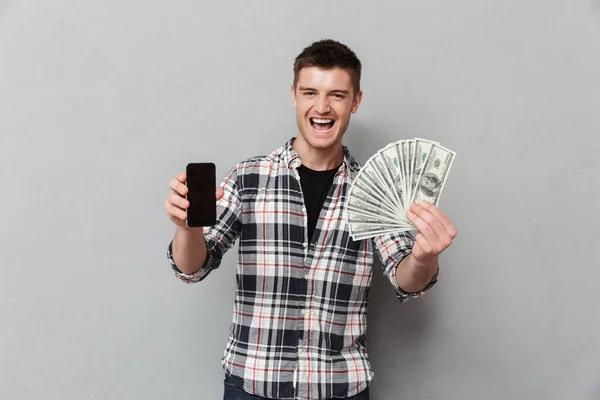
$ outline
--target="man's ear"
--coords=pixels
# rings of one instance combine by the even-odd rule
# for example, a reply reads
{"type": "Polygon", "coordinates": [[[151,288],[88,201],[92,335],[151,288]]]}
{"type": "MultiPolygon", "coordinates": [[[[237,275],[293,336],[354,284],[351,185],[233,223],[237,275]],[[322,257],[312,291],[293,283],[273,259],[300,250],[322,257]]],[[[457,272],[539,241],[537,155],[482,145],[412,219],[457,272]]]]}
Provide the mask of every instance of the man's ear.
{"type": "Polygon", "coordinates": [[[362,100],[363,94],[362,90],[360,91],[359,91],[357,95],[354,97],[352,107],[352,113],[356,113],[362,100]]]}
{"type": "Polygon", "coordinates": [[[292,84],[291,87],[291,91],[293,103],[294,108],[296,108],[296,92],[294,84],[292,84]]]}

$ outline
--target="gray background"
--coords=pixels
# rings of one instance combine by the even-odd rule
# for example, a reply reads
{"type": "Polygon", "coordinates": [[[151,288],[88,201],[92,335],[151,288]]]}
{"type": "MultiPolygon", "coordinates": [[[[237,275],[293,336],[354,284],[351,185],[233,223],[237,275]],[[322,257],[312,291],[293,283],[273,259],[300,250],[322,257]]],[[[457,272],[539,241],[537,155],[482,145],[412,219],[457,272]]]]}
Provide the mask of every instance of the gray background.
{"type": "Polygon", "coordinates": [[[375,374],[372,389],[373,399],[600,399],[600,347],[598,225],[600,126],[600,6],[598,1],[585,0],[322,2],[231,2],[98,0],[72,1],[0,1],[0,259],[0,399],[218,399],[222,396],[220,364],[233,300],[235,250],[229,253],[222,268],[201,284],[186,287],[172,276],[164,252],[174,230],[162,210],[170,179],[190,161],[216,161],[219,176],[240,159],[269,152],[297,133],[290,93],[292,59],[311,41],[330,36],[351,45],[364,63],[364,102],[352,122],[345,141],[361,162],[390,141],[417,136],[437,140],[458,153],[440,205],[459,228],[459,237],[443,257],[440,284],[424,298],[401,305],[376,269],[369,320],[369,347],[375,374]]]}

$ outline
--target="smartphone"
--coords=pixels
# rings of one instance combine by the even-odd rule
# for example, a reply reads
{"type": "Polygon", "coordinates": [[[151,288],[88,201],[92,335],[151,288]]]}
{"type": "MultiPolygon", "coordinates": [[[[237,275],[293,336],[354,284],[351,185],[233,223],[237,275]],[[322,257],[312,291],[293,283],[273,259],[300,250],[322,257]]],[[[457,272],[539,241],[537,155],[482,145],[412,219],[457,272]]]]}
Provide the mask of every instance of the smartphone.
{"type": "Polygon", "coordinates": [[[213,226],[216,222],[216,168],[214,163],[189,163],[186,168],[186,184],[188,191],[186,198],[190,202],[187,212],[187,216],[186,223],[188,227],[202,227],[213,226]]]}

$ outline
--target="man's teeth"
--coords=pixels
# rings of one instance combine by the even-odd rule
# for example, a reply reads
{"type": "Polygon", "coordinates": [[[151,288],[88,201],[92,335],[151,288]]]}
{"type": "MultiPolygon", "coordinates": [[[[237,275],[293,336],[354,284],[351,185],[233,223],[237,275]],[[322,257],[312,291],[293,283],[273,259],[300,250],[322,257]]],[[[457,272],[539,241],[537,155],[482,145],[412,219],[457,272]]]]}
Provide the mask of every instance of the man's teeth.
{"type": "Polygon", "coordinates": [[[319,128],[318,130],[316,125],[313,125],[313,129],[318,133],[325,133],[331,130],[334,121],[333,119],[329,119],[311,118],[311,120],[312,124],[325,125],[331,125],[326,128],[321,130],[319,128]]]}
{"type": "Polygon", "coordinates": [[[313,122],[321,124],[327,124],[333,122],[333,120],[331,119],[321,119],[313,118],[313,122]]]}

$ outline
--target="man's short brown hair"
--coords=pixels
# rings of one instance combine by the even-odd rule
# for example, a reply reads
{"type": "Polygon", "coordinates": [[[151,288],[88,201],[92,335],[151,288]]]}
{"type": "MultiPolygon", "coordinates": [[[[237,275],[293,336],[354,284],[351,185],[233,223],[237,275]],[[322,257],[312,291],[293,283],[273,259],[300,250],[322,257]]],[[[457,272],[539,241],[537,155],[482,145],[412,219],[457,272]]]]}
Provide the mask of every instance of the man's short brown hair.
{"type": "Polygon", "coordinates": [[[304,68],[309,67],[317,67],[323,69],[342,68],[350,73],[356,96],[360,90],[360,82],[362,66],[360,61],[352,50],[347,46],[337,41],[330,39],[324,39],[313,43],[304,49],[296,58],[294,64],[294,87],[296,87],[298,80],[300,71],[304,68]]]}

